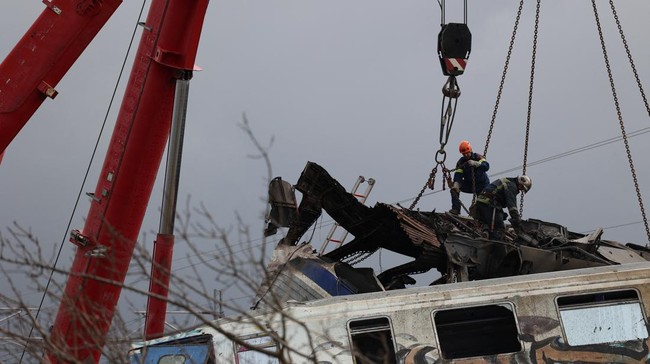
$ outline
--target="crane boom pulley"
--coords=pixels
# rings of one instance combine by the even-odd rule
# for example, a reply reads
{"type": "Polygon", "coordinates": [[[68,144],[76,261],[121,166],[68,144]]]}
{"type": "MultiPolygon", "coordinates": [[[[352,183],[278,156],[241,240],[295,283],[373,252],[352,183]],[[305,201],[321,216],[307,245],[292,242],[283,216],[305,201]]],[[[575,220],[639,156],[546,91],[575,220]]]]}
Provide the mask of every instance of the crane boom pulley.
{"type": "Polygon", "coordinates": [[[450,23],[448,24],[441,24],[442,28],[438,35],[438,53],[442,69],[444,75],[451,76],[458,76],[463,74],[471,51],[471,33],[466,23],[450,23]]]}

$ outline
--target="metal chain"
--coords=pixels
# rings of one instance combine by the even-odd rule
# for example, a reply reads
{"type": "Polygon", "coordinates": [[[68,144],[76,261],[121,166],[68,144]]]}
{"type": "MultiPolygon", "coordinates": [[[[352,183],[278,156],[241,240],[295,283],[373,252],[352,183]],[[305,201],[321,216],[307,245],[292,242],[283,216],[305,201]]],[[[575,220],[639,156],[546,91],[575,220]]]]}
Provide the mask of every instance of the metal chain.
{"type": "MultiPolygon", "coordinates": [[[[610,6],[620,35],[633,73],[648,115],[650,116],[650,107],[637,71],[633,59],[619,19],[613,2],[614,1],[610,0],[610,6]]],[[[639,203],[648,240],[650,241],[650,230],[639,188],[636,179],[636,175],[634,169],[632,169],[633,177],[635,180],[636,193],[639,200],[639,203]]]]}
{"type": "MultiPolygon", "coordinates": [[[[448,141],[453,124],[458,98],[460,95],[460,89],[454,76],[450,76],[447,82],[443,87],[443,97],[441,113],[440,133],[439,136],[440,147],[435,156],[435,164],[430,174],[428,179],[408,209],[414,209],[427,187],[433,190],[435,185],[435,177],[439,166],[443,172],[443,176],[450,173],[444,164],[447,155],[444,149],[448,141]]],[[[445,189],[444,180],[443,178],[443,190],[445,189]]]]}
{"type": "Polygon", "coordinates": [[[524,0],[521,0],[519,5],[513,30],[510,41],[509,47],[502,74],[499,86],[496,100],[489,129],[484,147],[483,156],[487,158],[487,153],[496,118],[500,102],[501,97],[503,90],[511,56],[521,15],[522,10],[524,2],[524,0]]]}
{"type": "Polygon", "coordinates": [[[446,168],[446,167],[443,162],[443,164],[441,164],[443,175],[443,179],[442,190],[445,190],[445,186],[444,181],[448,182],[447,183],[447,185],[450,189],[453,185],[452,178],[451,179],[451,174],[450,170],[446,168]]]}
{"type": "MultiPolygon", "coordinates": [[[[523,155],[522,174],[526,174],[528,154],[529,144],[529,138],[531,121],[532,107],[534,84],[534,80],[536,60],[537,48],[538,40],[539,20],[541,0],[537,0],[535,19],[534,34],[532,50],[529,88],[527,112],[527,119],[525,135],[524,156],[523,155]]],[[[521,194],[519,210],[520,216],[523,216],[524,198],[525,194],[521,194]]]]}
{"type": "MultiPolygon", "coordinates": [[[[611,89],[624,144],[636,192],[648,240],[650,243],[650,229],[648,223],[637,177],[625,128],[613,78],[610,64],[605,44],[601,26],[595,1],[596,0],[592,0],[592,6],[594,13],[604,59],[607,71],[611,89]]],[[[610,6],[613,12],[619,31],[620,35],[625,39],[612,1],[610,0],[610,6]]],[[[632,61],[627,42],[623,41],[630,61],[632,61]]],[[[648,108],[644,93],[642,92],[643,97],[646,102],[646,108],[648,108]]],[[[640,82],[637,76],[637,82],[640,86],[640,82]]]]}
{"type": "MultiPolygon", "coordinates": [[[[440,147],[436,154],[435,159],[436,163],[432,169],[428,179],[410,206],[409,210],[413,210],[423,195],[427,187],[434,189],[437,170],[440,166],[443,172],[443,191],[445,188],[445,181],[451,189],[451,180],[450,173],[444,164],[446,157],[446,153],[444,149],[450,136],[457,107],[458,99],[460,97],[461,91],[455,75],[449,75],[447,81],[443,86],[442,91],[443,95],[441,113],[440,135],[439,136],[440,147]]],[[[445,0],[439,0],[438,2],[441,8],[441,25],[445,26],[445,0]]],[[[467,0],[464,0],[464,23],[467,24],[467,0]]]]}
{"type": "Polygon", "coordinates": [[[427,181],[424,185],[421,190],[412,203],[409,207],[410,210],[414,209],[414,208],[417,204],[428,186],[433,186],[435,182],[435,178],[437,170],[437,164],[432,170],[427,181]]]}
{"type": "Polygon", "coordinates": [[[477,197],[476,182],[476,175],[475,170],[473,167],[471,170],[472,187],[472,191],[473,195],[472,200],[470,206],[470,211],[473,204],[474,205],[476,201],[477,197]]]}
{"type": "Polygon", "coordinates": [[[610,6],[619,31],[629,62],[639,89],[640,93],[649,116],[650,116],[650,107],[637,71],[627,42],[624,34],[616,11],[612,0],[610,0],[610,6]]]}

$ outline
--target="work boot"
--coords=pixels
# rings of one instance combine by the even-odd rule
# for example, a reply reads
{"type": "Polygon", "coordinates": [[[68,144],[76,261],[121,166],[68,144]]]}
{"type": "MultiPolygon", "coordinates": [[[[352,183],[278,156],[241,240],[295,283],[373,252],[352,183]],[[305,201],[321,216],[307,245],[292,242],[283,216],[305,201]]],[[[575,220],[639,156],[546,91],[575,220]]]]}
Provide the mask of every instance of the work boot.
{"type": "Polygon", "coordinates": [[[460,211],[459,209],[455,209],[453,208],[448,211],[451,214],[456,215],[460,215],[460,211]]]}

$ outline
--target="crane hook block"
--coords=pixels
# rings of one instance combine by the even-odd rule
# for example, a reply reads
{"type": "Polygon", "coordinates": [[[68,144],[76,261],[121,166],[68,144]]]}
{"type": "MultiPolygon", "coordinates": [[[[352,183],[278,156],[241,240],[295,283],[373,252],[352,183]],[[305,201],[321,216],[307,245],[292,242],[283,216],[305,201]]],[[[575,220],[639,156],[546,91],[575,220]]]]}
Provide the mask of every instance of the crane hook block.
{"type": "Polygon", "coordinates": [[[443,25],[438,37],[438,53],[444,75],[449,76],[457,76],[464,73],[465,67],[471,51],[471,33],[466,23],[449,23],[443,25]]]}

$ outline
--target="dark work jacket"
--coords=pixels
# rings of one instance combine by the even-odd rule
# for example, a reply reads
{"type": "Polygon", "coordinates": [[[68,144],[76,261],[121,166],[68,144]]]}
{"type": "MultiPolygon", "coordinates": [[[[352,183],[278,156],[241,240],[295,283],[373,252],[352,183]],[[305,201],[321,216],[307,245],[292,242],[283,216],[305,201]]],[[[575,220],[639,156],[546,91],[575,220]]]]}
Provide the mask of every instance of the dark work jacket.
{"type": "Polygon", "coordinates": [[[511,216],[518,217],[517,201],[516,198],[519,192],[517,185],[517,178],[502,178],[497,180],[486,186],[477,198],[477,202],[483,203],[489,205],[499,208],[507,208],[509,211],[511,216]]]}
{"type": "Polygon", "coordinates": [[[474,174],[476,192],[478,193],[482,191],[490,182],[489,178],[486,172],[489,170],[489,164],[483,156],[473,152],[469,158],[463,156],[458,160],[454,174],[453,181],[460,183],[462,191],[473,192],[472,173],[474,174]],[[473,168],[465,164],[471,159],[480,162],[480,166],[473,168]]]}

